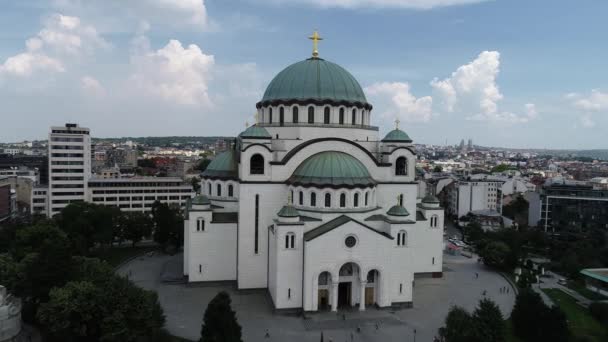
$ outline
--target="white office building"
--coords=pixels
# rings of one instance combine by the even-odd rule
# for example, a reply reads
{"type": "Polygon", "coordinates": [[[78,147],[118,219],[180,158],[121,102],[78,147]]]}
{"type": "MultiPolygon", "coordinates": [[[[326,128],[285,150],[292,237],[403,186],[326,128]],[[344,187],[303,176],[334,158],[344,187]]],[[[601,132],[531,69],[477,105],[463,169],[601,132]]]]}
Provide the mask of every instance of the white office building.
{"type": "Polygon", "coordinates": [[[459,218],[466,215],[470,212],[484,210],[489,210],[502,214],[502,190],[503,181],[499,180],[475,179],[466,179],[464,180],[457,180],[444,187],[443,191],[447,191],[447,212],[459,218]]]}

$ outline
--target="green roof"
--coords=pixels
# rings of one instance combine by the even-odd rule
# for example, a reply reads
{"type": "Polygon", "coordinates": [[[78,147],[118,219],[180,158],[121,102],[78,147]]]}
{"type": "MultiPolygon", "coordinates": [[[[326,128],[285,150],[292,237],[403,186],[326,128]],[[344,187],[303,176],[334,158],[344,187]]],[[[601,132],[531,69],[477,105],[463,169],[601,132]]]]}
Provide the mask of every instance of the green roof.
{"type": "Polygon", "coordinates": [[[280,100],[325,100],[355,102],[367,104],[367,100],[359,83],[347,70],[336,64],[320,58],[310,58],[303,61],[298,62],[289,66],[277,74],[267,87],[261,102],[280,100]]]}
{"type": "Polygon", "coordinates": [[[332,230],[341,226],[351,221],[355,222],[362,226],[388,238],[393,240],[393,237],[388,233],[377,230],[376,229],[345,215],[342,215],[338,217],[321,225],[318,227],[308,231],[309,232],[304,233],[304,240],[309,241],[332,230]]]}
{"type": "Polygon", "coordinates": [[[608,268],[597,268],[593,269],[584,269],[579,272],[584,275],[585,275],[605,283],[608,283],[608,268]]]}
{"type": "Polygon", "coordinates": [[[287,206],[283,206],[281,210],[277,213],[277,216],[282,217],[299,217],[300,215],[299,213],[294,207],[290,205],[285,205],[287,206]]]}
{"type": "Polygon", "coordinates": [[[391,131],[381,140],[384,142],[412,142],[411,138],[403,131],[399,129],[395,129],[391,131]]]}
{"type": "Polygon", "coordinates": [[[200,195],[195,197],[191,200],[191,204],[196,205],[210,205],[210,200],[204,195],[200,195]]]}
{"type": "Polygon", "coordinates": [[[428,194],[422,199],[422,203],[440,203],[439,199],[436,197],[430,194],[428,194]]]}
{"type": "Polygon", "coordinates": [[[398,205],[395,205],[391,207],[387,213],[388,215],[393,216],[408,216],[410,215],[408,211],[402,206],[398,205]]]}
{"type": "Polygon", "coordinates": [[[222,178],[236,178],[238,174],[237,164],[234,151],[230,149],[217,155],[211,162],[206,169],[202,174],[203,177],[222,178]]]}
{"type": "Polygon", "coordinates": [[[271,139],[271,135],[269,133],[265,128],[261,127],[256,124],[249,127],[246,130],[239,134],[239,137],[243,138],[260,139],[271,139]]]}
{"type": "Polygon", "coordinates": [[[332,151],[324,151],[316,154],[306,159],[298,166],[292,175],[288,180],[288,183],[294,184],[324,186],[366,186],[375,184],[375,182],[362,162],[350,155],[342,152],[332,151]]]}

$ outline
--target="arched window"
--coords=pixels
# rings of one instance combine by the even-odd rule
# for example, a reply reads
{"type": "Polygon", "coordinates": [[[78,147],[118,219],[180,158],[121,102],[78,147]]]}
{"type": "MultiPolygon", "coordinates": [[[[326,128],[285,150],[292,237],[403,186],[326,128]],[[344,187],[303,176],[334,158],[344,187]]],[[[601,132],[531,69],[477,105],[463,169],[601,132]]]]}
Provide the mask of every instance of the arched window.
{"type": "Polygon", "coordinates": [[[331,208],[331,195],[328,193],[326,193],[325,196],[325,207],[329,208],[330,206],[331,208]]]}
{"type": "Polygon", "coordinates": [[[433,215],[430,220],[430,225],[432,228],[436,228],[438,224],[438,217],[437,215],[433,215]]]}
{"type": "Polygon", "coordinates": [[[363,108],[361,111],[361,124],[364,125],[365,125],[367,121],[366,120],[365,110],[363,108]]]}
{"type": "Polygon", "coordinates": [[[290,232],[285,235],[285,248],[288,249],[294,249],[295,247],[295,234],[290,232]]]}
{"type": "Polygon", "coordinates": [[[315,107],[312,106],[308,107],[308,122],[309,124],[313,124],[314,122],[314,108],[315,107]]]}
{"type": "Polygon", "coordinates": [[[329,124],[330,122],[330,109],[329,107],[325,107],[324,110],[324,122],[325,124],[329,124]]]}
{"type": "Polygon", "coordinates": [[[292,109],[292,122],[294,123],[298,123],[299,110],[297,106],[294,106],[292,109]]]}
{"type": "Polygon", "coordinates": [[[316,205],[316,193],[312,192],[314,193],[311,193],[310,201],[310,205],[311,207],[315,207],[316,205]]]}
{"type": "Polygon", "coordinates": [[[218,183],[216,187],[217,187],[217,196],[220,197],[222,193],[221,190],[221,184],[218,183]]]}
{"type": "Polygon", "coordinates": [[[397,158],[395,165],[395,171],[396,175],[407,175],[407,161],[405,157],[401,156],[402,157],[397,158]]]}
{"type": "Polygon", "coordinates": [[[397,245],[400,246],[407,246],[407,233],[405,230],[401,230],[397,235],[397,245]]]}
{"type": "Polygon", "coordinates": [[[368,202],[369,194],[368,192],[365,193],[364,204],[366,206],[368,206],[368,202]]]}
{"type": "Polygon", "coordinates": [[[339,115],[339,124],[344,124],[344,108],[340,108],[339,115]]]}
{"type": "Polygon", "coordinates": [[[234,193],[234,188],[232,184],[231,183],[228,187],[228,197],[233,197],[234,193]]]}
{"type": "Polygon", "coordinates": [[[352,124],[355,125],[356,123],[356,109],[353,109],[352,112],[352,124]]]}
{"type": "Polygon", "coordinates": [[[280,107],[280,113],[279,122],[282,127],[284,124],[284,107],[280,107]]]}
{"type": "Polygon", "coordinates": [[[353,201],[353,205],[355,208],[359,206],[359,195],[360,194],[356,193],[354,195],[353,201]]]}
{"type": "Polygon", "coordinates": [[[251,157],[250,162],[250,174],[264,174],[264,160],[263,156],[259,154],[256,154],[251,157]]]}
{"type": "Polygon", "coordinates": [[[212,194],[212,185],[210,181],[208,184],[208,195],[211,196],[212,194]]]}
{"type": "Polygon", "coordinates": [[[272,123],[273,121],[273,112],[271,106],[269,109],[269,123],[272,123]]]}
{"type": "Polygon", "coordinates": [[[304,201],[304,195],[303,191],[300,191],[299,194],[299,205],[303,205],[304,201]]]}
{"type": "Polygon", "coordinates": [[[200,217],[198,218],[197,219],[197,231],[205,231],[205,222],[204,218],[200,217]]]}
{"type": "Polygon", "coordinates": [[[342,193],[340,196],[340,207],[342,208],[346,207],[346,194],[342,193]]]}

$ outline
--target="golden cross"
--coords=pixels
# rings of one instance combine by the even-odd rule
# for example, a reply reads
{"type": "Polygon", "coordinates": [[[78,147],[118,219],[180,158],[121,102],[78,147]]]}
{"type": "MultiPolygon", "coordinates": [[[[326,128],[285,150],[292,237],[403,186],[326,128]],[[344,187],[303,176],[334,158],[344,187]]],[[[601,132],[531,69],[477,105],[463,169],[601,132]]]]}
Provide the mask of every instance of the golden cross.
{"type": "Polygon", "coordinates": [[[398,118],[395,120],[395,125],[396,129],[399,129],[399,125],[400,121],[398,118]]]}
{"type": "Polygon", "coordinates": [[[314,57],[318,57],[319,53],[318,52],[318,41],[323,40],[318,33],[317,30],[315,30],[312,36],[308,37],[309,39],[313,41],[313,49],[312,56],[314,57]]]}

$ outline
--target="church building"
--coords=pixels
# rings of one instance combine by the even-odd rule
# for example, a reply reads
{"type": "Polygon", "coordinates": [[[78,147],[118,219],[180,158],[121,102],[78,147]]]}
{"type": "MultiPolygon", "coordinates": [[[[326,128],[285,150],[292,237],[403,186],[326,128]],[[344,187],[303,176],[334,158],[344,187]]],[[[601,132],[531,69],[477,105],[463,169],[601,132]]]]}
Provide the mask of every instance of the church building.
{"type": "Polygon", "coordinates": [[[409,136],[397,127],[381,138],[378,126],[372,126],[372,108],[357,80],[341,66],[319,57],[316,44],[320,38],[315,31],[312,57],[288,66],[270,82],[261,100],[256,105],[258,122],[241,132],[228,150],[216,156],[202,175],[201,194],[190,201],[186,211],[184,253],[184,274],[191,283],[230,281],[239,289],[267,289],[275,309],[314,311],[354,307],[364,311],[368,307],[409,307],[412,303],[414,279],[420,276],[442,276],[442,257],[444,212],[436,198],[429,195],[419,198],[415,178],[416,150],[409,136]]]}

